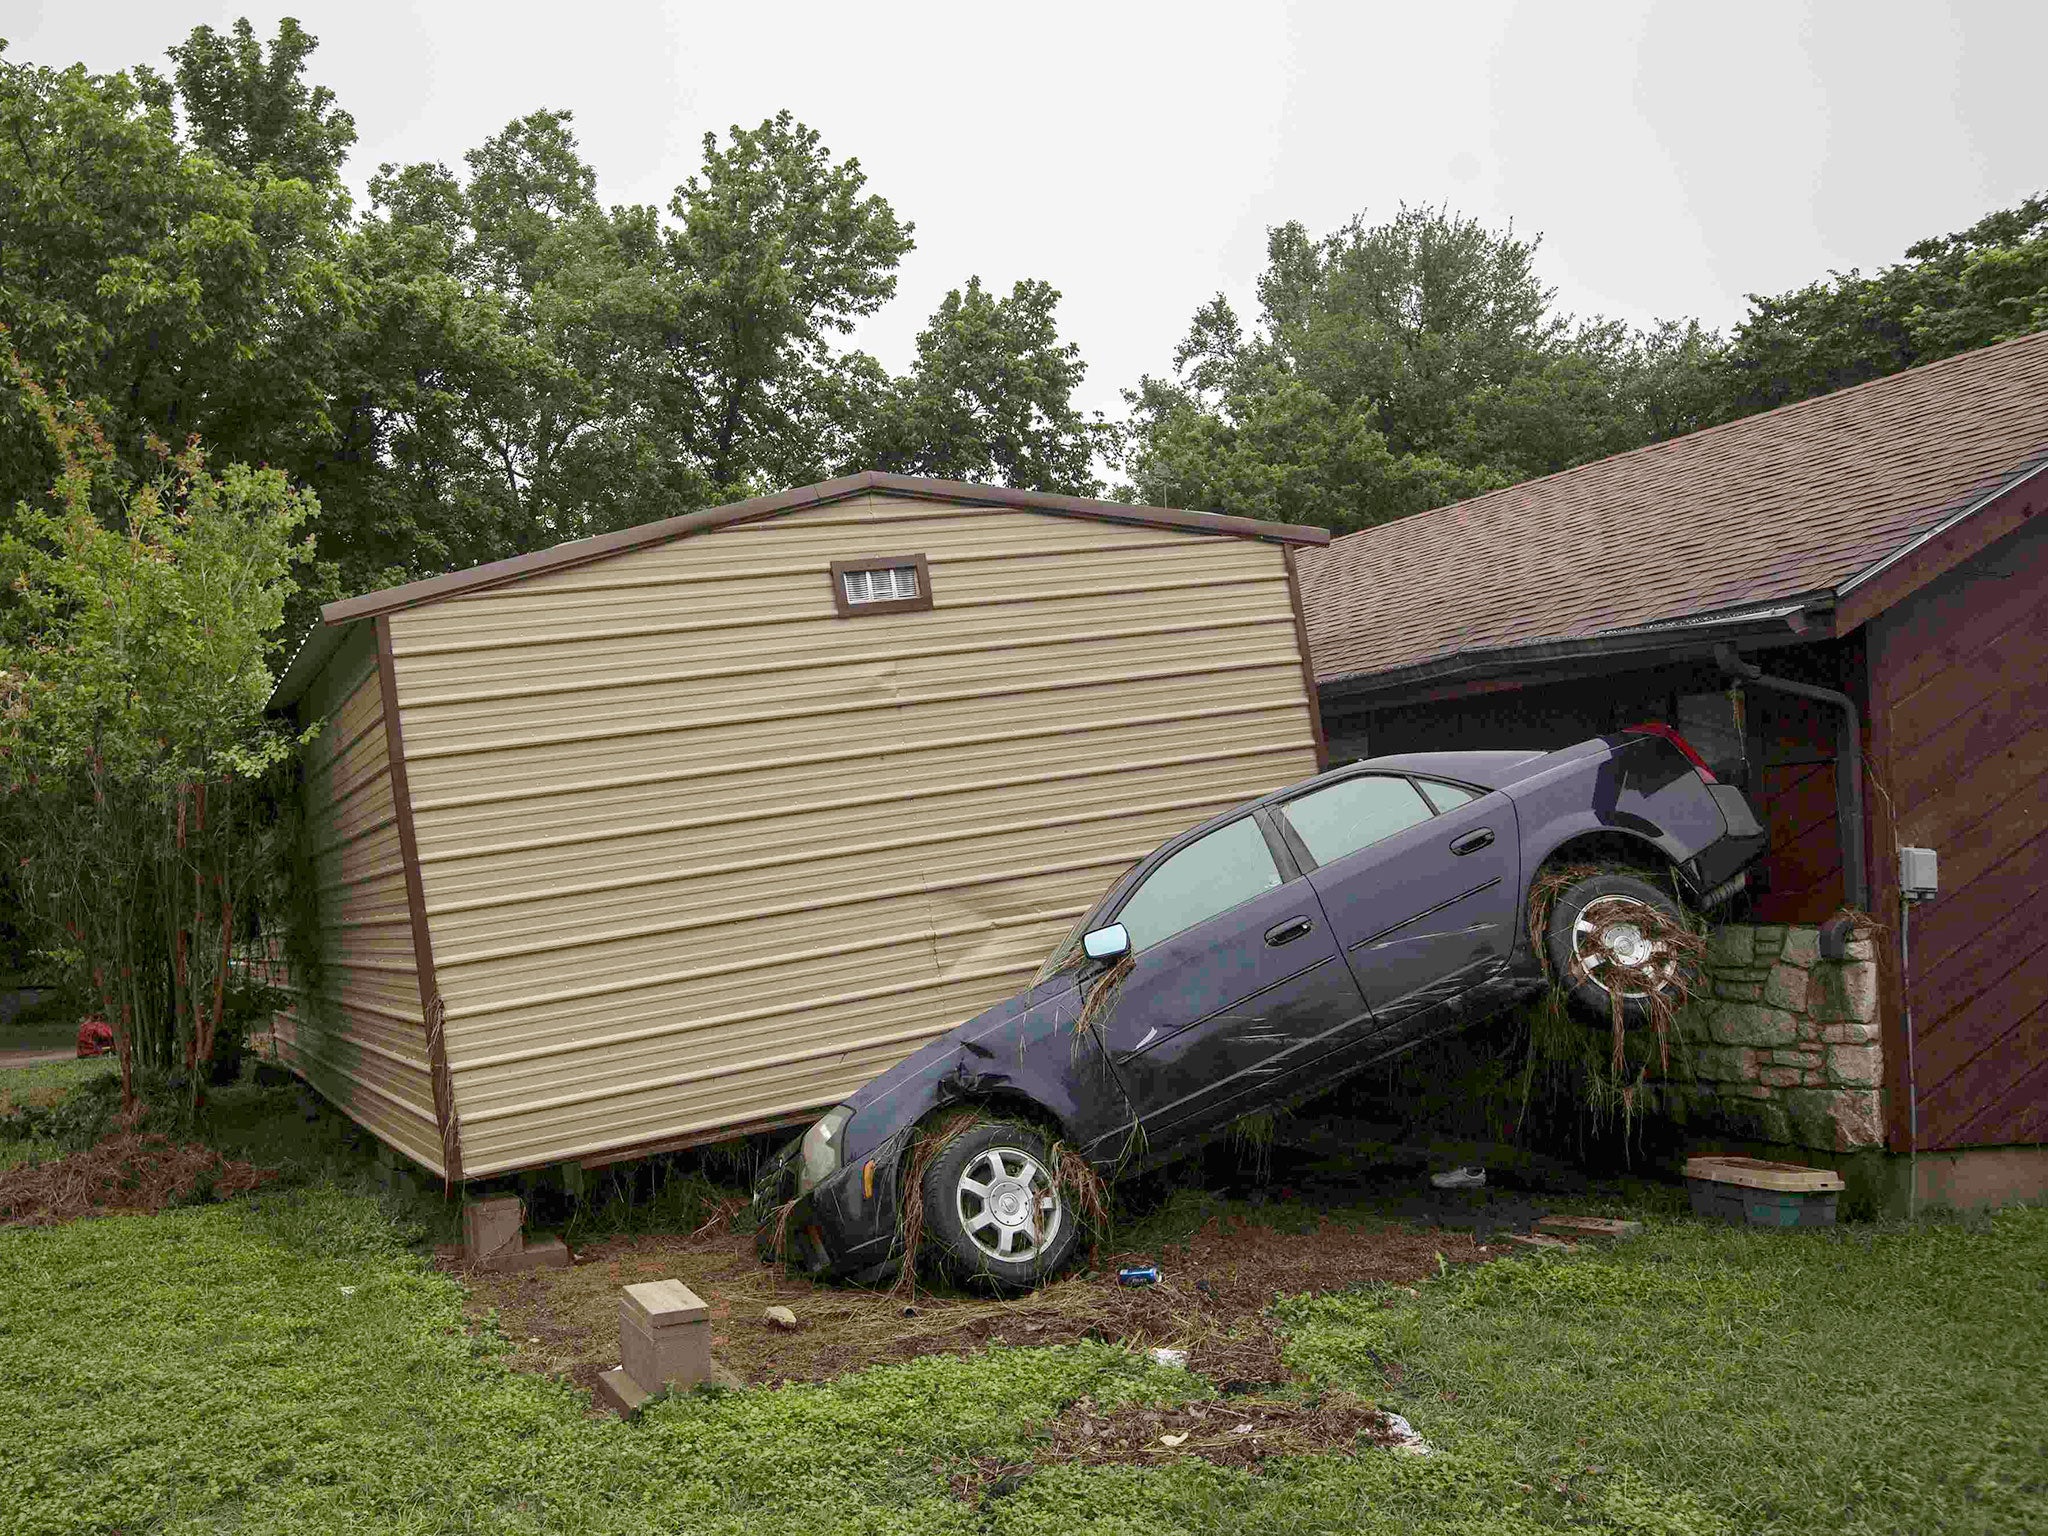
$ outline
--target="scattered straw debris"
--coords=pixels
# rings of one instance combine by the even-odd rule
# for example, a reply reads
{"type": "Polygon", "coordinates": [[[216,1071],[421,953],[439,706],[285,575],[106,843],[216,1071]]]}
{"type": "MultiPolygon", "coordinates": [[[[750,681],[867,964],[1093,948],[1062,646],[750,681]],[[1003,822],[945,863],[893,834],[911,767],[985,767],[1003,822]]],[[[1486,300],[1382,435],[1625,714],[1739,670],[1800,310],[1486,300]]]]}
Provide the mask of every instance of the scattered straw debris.
{"type": "Polygon", "coordinates": [[[1029,1463],[979,1457],[949,1480],[953,1496],[975,1507],[1012,1491],[1033,1472],[1056,1464],[1152,1466],[1190,1457],[1229,1467],[1252,1468],[1275,1456],[1354,1451],[1361,1445],[1390,1448],[1401,1441],[1389,1416],[1353,1396],[1331,1392],[1309,1401],[1243,1397],[1194,1402],[1172,1408],[1123,1407],[1105,1412],[1086,1397],[1070,1405],[1047,1425],[1029,1463]]]}
{"type": "Polygon", "coordinates": [[[1282,1230],[1235,1211],[1211,1220],[1184,1240],[1153,1249],[1099,1254],[1092,1270],[1069,1274],[1031,1294],[1002,1300],[946,1289],[906,1293],[822,1283],[757,1260],[750,1237],[727,1230],[695,1236],[623,1236],[581,1246],[573,1269],[501,1275],[465,1267],[452,1253],[441,1261],[467,1283],[475,1316],[496,1312],[517,1366],[594,1388],[597,1374],[617,1361],[619,1288],[645,1280],[677,1277],[707,1301],[714,1357],[750,1385],[824,1381],[867,1367],[939,1354],[971,1355],[996,1342],[1016,1346],[1058,1345],[1090,1340],[1187,1350],[1189,1370],[1227,1392],[1251,1392],[1291,1379],[1267,1312],[1275,1296],[1335,1291],[1372,1282],[1412,1285],[1440,1273],[1439,1254],[1452,1266],[1499,1258],[1509,1244],[1481,1250],[1470,1232],[1423,1228],[1372,1218],[1325,1217],[1282,1230]],[[1114,1280],[1120,1265],[1156,1262],[1164,1273],[1159,1285],[1126,1289],[1114,1280]],[[763,1316],[771,1305],[788,1305],[804,1322],[798,1331],[776,1329],[763,1316]]]}
{"type": "Polygon", "coordinates": [[[248,1193],[277,1177],[275,1171],[224,1158],[208,1147],[179,1143],[157,1133],[130,1133],[109,1137],[86,1150],[41,1164],[17,1166],[0,1174],[0,1226],[52,1226],[88,1216],[124,1213],[153,1213],[167,1207],[248,1193]]]}

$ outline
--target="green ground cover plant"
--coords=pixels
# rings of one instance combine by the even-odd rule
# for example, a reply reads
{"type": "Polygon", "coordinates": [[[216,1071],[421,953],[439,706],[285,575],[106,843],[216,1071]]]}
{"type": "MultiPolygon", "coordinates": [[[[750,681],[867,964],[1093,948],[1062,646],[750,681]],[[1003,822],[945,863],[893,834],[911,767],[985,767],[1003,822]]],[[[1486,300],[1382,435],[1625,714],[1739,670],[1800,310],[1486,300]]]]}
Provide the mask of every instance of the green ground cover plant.
{"type": "MultiPolygon", "coordinates": [[[[281,1167],[284,1187],[237,1200],[0,1234],[0,1414],[15,1448],[0,1488],[0,1530],[49,1536],[118,1531],[395,1531],[1129,1533],[1601,1531],[1646,1536],[1923,1530],[2003,1536],[2032,1529],[2048,1487],[2048,1210],[2017,1208],[1989,1217],[1779,1233],[1712,1227],[1686,1220],[1660,1185],[1623,1197],[1649,1231],[1616,1249],[1453,1266],[1416,1290],[1385,1286],[1275,1302],[1301,1398],[1338,1388],[1407,1415],[1437,1450],[1421,1458],[1380,1450],[1269,1461],[1257,1475],[1162,1455],[1158,1469],[1045,1467],[970,1505],[949,1484],[974,1459],[1029,1466],[1037,1434],[1068,1403],[1176,1405],[1216,1395],[1206,1383],[1109,1343],[922,1358],[813,1386],[664,1397],[630,1425],[595,1417],[571,1386],[512,1369],[508,1340],[465,1321],[463,1288],[424,1257],[451,1233],[450,1207],[431,1194],[379,1190],[364,1138],[338,1116],[304,1112],[296,1089],[243,1083],[216,1094],[197,1133],[226,1154],[281,1167]]],[[[1316,1223],[1310,1201],[1245,1202],[1185,1189],[1139,1217],[1127,1235],[1164,1248],[1224,1211],[1306,1238],[1316,1223]]],[[[52,1068],[0,1072],[0,1095],[24,1093],[52,1068]]]]}
{"type": "Polygon", "coordinates": [[[2047,1463],[2048,1213],[2029,1210],[1920,1228],[1760,1234],[1668,1221],[1616,1252],[1506,1261],[1425,1285],[1281,1302],[1293,1364],[1316,1385],[1345,1386],[1409,1415],[1439,1452],[1296,1458],[1251,1475],[1188,1460],[1149,1470],[1048,1468],[975,1508],[951,1496],[947,1479],[972,1456],[1029,1461],[1035,1431],[1070,1401],[1180,1403],[1211,1389],[1108,1344],[917,1360],[812,1387],[666,1398],[631,1425],[593,1418],[572,1388],[508,1369],[502,1338],[464,1329],[461,1288],[418,1256],[427,1234],[409,1207],[317,1183],[227,1204],[0,1234],[0,1410],[19,1449],[0,1494],[0,1526],[12,1532],[260,1530],[1120,1533],[1302,1531],[1740,1533],[1799,1530],[2021,1532],[2039,1509],[2047,1463]]]}

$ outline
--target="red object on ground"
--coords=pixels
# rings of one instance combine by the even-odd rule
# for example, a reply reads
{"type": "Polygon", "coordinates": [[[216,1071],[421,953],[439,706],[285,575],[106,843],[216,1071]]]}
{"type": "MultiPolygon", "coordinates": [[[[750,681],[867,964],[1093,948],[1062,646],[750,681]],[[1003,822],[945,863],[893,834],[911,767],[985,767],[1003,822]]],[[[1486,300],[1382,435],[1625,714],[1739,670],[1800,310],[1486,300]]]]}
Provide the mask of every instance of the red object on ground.
{"type": "Polygon", "coordinates": [[[80,1059],[113,1053],[114,1048],[113,1033],[109,1024],[100,1018],[88,1018],[81,1021],[77,1035],[76,1054],[80,1059]]]}

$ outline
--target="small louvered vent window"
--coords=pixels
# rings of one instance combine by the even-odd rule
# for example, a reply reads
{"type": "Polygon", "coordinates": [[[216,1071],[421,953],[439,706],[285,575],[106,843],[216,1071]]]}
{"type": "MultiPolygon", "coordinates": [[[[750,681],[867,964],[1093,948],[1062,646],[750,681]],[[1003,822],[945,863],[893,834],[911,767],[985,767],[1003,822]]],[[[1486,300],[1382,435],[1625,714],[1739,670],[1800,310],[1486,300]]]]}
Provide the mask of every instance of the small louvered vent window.
{"type": "Polygon", "coordinates": [[[928,610],[933,606],[929,566],[923,554],[882,556],[831,563],[832,596],[835,608],[841,618],[928,610]]]}
{"type": "Polygon", "coordinates": [[[914,564],[873,569],[846,571],[842,577],[847,603],[854,605],[885,601],[911,600],[918,597],[920,589],[914,564]]]}

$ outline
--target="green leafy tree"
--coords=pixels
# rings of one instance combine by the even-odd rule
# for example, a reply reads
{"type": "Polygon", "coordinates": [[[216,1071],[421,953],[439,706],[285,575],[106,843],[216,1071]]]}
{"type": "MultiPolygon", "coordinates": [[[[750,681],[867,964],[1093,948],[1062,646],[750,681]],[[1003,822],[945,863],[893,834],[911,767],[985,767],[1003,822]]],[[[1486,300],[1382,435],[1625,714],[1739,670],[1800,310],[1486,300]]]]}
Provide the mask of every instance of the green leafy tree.
{"type": "MultiPolygon", "coordinates": [[[[104,75],[15,64],[0,55],[0,292],[0,316],[18,352],[42,378],[59,380],[105,424],[115,481],[137,484],[158,472],[150,438],[177,443],[197,433],[229,459],[302,468],[311,446],[329,439],[333,337],[354,304],[339,260],[348,202],[333,171],[353,127],[312,96],[304,106],[321,117],[326,159],[297,148],[290,164],[276,163],[295,144],[271,111],[259,132],[234,132],[234,102],[219,59],[188,51],[178,81],[203,93],[195,104],[148,70],[104,75]],[[180,139],[176,113],[184,106],[205,146],[180,139]]],[[[0,507],[37,495],[56,471],[45,436],[17,399],[0,417],[0,507]]],[[[312,40],[287,22],[273,59],[294,72],[312,40]]]]}
{"type": "Polygon", "coordinates": [[[919,337],[916,361],[908,375],[888,386],[874,404],[861,459],[870,468],[1076,495],[1095,495],[1101,489],[1091,467],[1105,429],[1084,418],[1071,399],[1086,373],[1077,344],[1061,342],[1054,314],[1060,294],[1044,281],[1019,280],[1007,298],[990,294],[974,276],[964,290],[951,290],[919,337]]]}
{"type": "Polygon", "coordinates": [[[91,414],[44,390],[11,350],[0,351],[0,387],[39,430],[58,469],[44,497],[17,506],[13,529],[0,543],[0,562],[15,598],[0,624],[0,832],[23,922],[47,961],[100,1004],[115,1034],[126,1097],[133,1102],[136,1072],[186,1072],[196,1099],[227,1008],[231,951],[268,882],[276,853],[271,782],[290,765],[294,744],[263,712],[273,684],[269,662],[313,503],[276,470],[233,465],[214,473],[195,443],[175,453],[157,446],[158,473],[136,486],[91,414]]]}
{"type": "Polygon", "coordinates": [[[1370,227],[1359,218],[1319,240],[1294,223],[1270,231],[1267,269],[1259,282],[1260,324],[1250,335],[1221,295],[1200,309],[1175,356],[1172,378],[1145,378],[1128,397],[1122,461],[1139,499],[1354,529],[1637,445],[1710,409],[1692,379],[1715,358],[1718,342],[1695,326],[1665,325],[1644,336],[1610,322],[1577,323],[1554,311],[1554,294],[1535,275],[1537,244],[1441,210],[1403,207],[1391,221],[1370,227]]]}
{"type": "Polygon", "coordinates": [[[1741,415],[1874,379],[1912,366],[2048,327],[2048,193],[1986,216],[1964,231],[1916,242],[1902,260],[1868,277],[1852,270],[1774,297],[1751,294],[1749,315],[1734,331],[1723,370],[1724,416],[1741,415]]]}
{"type": "Polygon", "coordinates": [[[673,222],[662,231],[660,371],[656,404],[681,435],[684,447],[721,499],[817,477],[830,461],[834,405],[862,399],[830,344],[894,295],[899,261],[913,247],[912,230],[879,195],[864,192],[866,177],[856,158],[834,161],[818,133],[783,112],[751,129],[733,128],[726,145],[705,134],[703,170],[679,186],[668,208],[673,222]]]}

